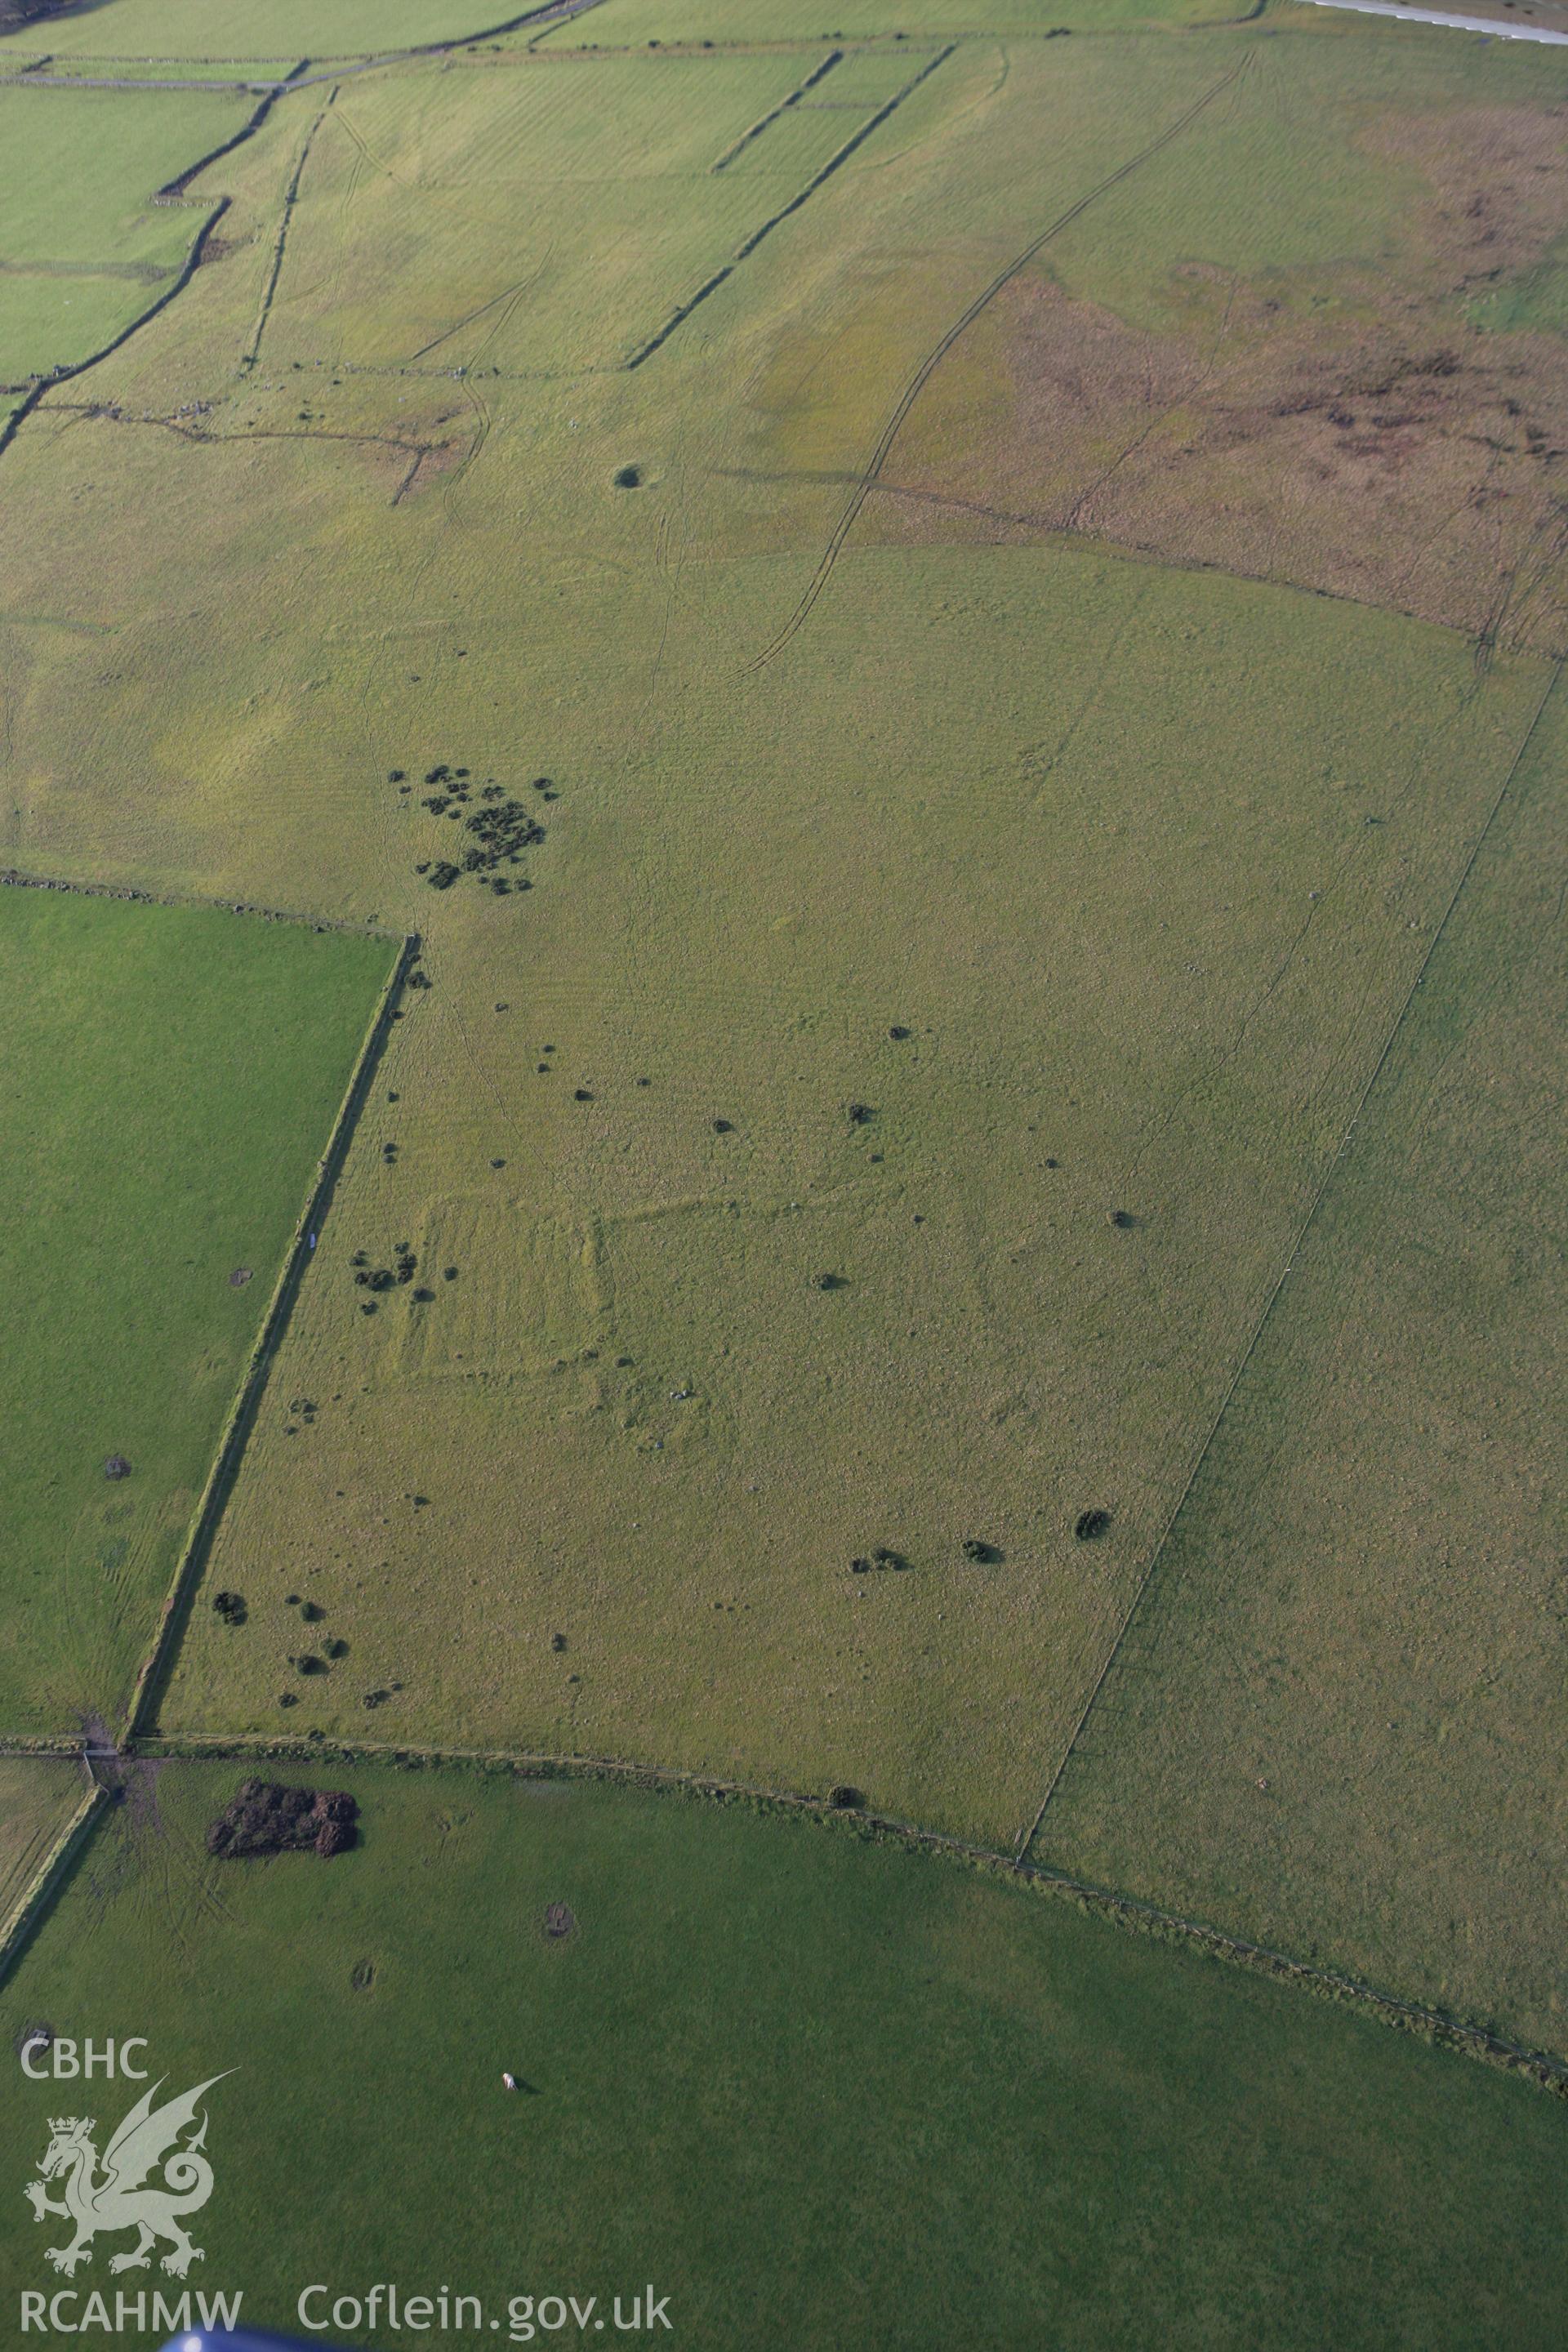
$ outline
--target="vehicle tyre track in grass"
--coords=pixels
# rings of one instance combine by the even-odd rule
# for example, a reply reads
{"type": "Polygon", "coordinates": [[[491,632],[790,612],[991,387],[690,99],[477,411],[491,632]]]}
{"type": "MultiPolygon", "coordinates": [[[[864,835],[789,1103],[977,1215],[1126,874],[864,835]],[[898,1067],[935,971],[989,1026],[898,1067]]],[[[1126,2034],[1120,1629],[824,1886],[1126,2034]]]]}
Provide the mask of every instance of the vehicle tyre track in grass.
{"type": "Polygon", "coordinates": [[[1035,237],[987,285],[944,333],[906,385],[833,532],[812,581],[782,628],[758,656],[743,666],[741,674],[749,675],[765,667],[795,636],[826,586],[867,496],[878,482],[882,468],[912,407],[943,358],[995,297],[1047,245],[1103,196],[1151,162],[1186,130],[1215,100],[1235,85],[1252,62],[1249,52],[1196,100],[1158,136],[1071,205],[1035,237]]]}

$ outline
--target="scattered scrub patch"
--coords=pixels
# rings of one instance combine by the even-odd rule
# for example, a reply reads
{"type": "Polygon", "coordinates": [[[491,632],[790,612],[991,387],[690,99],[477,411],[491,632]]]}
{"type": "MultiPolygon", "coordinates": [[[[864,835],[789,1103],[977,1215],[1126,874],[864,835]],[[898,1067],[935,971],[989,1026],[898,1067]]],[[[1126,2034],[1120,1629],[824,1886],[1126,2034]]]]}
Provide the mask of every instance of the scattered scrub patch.
{"type": "Polygon", "coordinates": [[[253,1778],[244,1780],[224,1812],[210,1823],[205,1839],[207,1853],[229,1860],[290,1851],[311,1851],[328,1859],[353,1847],[357,1841],[358,1801],[347,1791],[318,1791],[296,1785],[270,1782],[253,1778]]]}
{"type": "MultiPolygon", "coordinates": [[[[521,865],[524,851],[543,843],[547,832],[528,803],[510,798],[495,780],[473,781],[468,769],[438,762],[425,777],[426,785],[436,787],[419,803],[434,816],[458,824],[472,839],[457,858],[426,860],[415,868],[434,889],[444,891],[468,876],[499,897],[532,887],[527,877],[514,878],[500,869],[521,865]]],[[[559,797],[549,778],[535,779],[533,790],[545,801],[559,797]]]]}

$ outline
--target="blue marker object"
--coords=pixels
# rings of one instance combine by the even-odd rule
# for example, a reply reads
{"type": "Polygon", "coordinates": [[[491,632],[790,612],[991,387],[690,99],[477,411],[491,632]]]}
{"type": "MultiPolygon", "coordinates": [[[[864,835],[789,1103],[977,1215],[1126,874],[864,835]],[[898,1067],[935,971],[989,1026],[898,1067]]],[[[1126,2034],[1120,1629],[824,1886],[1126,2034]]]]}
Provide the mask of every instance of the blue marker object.
{"type": "Polygon", "coordinates": [[[299,2340],[251,2332],[215,2332],[200,2329],[177,2336],[163,2347],[163,2352],[343,2352],[343,2348],[328,2345],[318,2336],[309,2347],[299,2340]]]}

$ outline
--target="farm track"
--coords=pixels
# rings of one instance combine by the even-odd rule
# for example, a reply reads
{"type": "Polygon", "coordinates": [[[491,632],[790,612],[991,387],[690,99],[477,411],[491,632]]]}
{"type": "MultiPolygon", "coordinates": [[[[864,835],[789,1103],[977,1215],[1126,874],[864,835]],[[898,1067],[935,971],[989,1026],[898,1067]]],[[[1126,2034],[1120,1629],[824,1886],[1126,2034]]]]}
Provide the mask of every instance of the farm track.
{"type": "Polygon", "coordinates": [[[1465,16],[1404,5],[1394,5],[1394,0],[1310,0],[1311,5],[1344,9],[1394,20],[1549,45],[1568,45],[1568,33],[1544,28],[1532,28],[1495,18],[1465,16]]]}
{"type": "Polygon", "coordinates": [[[18,1908],[0,1950],[0,1981],[36,1933],[86,1845],[124,1768],[146,1761],[292,1763],[509,1772],[521,1778],[612,1782],[657,1793],[744,1805],[837,1824],[867,1840],[931,1852],[960,1864],[1023,1884],[1121,1928],[1273,1979],[1530,2082],[1551,2095],[1568,2102],[1568,2063],[1476,2024],[1391,1995],[1356,1978],[1316,1965],[1067,1874],[889,1817],[861,1811],[849,1816],[819,1798],[623,1759],[479,1749],[415,1748],[372,1742],[283,1742],[261,1737],[166,1739],[150,1732],[114,1748],[73,1742],[0,1742],[0,1758],[79,1758],[92,1776],[96,1788],[18,1908]]]}
{"type": "Polygon", "coordinates": [[[1238,81],[1252,61],[1249,55],[1241,58],[1152,142],[1113,171],[1053,220],[994,277],[939,340],[906,385],[835,529],[812,580],[785,623],[758,656],[742,667],[742,676],[763,668],[798,633],[830,578],[838,557],[912,407],[946,354],[994,299],[1044,247],[1090,208],[1101,197],[1133,175],[1173,143],[1206,109],[1238,81]]]}
{"type": "Polygon", "coordinates": [[[1437,950],[1445,938],[1478,859],[1506,803],[1511,786],[1568,663],[1557,659],[1498,792],[1468,852],[1424,955],[1352,1110],[1341,1142],[1316,1189],[1173,1505],[1155,1541],[1131,1602],[1095,1678],[1082,1709],[1058,1759],[1032,1822],[1020,1835],[1016,1851],[1021,1863],[1026,1863],[1060,1783],[1090,1719],[1247,1370],[1278,1310],[1299,1254],[1310,1237],[1368,1104],[1390,1058],[1437,950]]]}

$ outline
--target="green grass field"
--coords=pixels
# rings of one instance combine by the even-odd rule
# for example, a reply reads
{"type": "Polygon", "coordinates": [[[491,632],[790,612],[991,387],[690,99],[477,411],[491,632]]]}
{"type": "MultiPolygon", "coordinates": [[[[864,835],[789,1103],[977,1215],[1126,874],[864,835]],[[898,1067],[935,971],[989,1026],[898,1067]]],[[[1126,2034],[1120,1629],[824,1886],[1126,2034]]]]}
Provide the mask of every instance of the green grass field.
{"type": "Polygon", "coordinates": [[[0,1383],[6,1442],[0,1462],[0,1516],[7,1530],[0,1600],[6,1636],[0,1682],[0,1725],[7,1735],[78,1730],[89,1716],[121,1721],[135,1668],[147,1653],[193,1508],[393,953],[389,944],[192,908],[153,907],[13,887],[0,892],[0,971],[7,1004],[0,1056],[7,1114],[0,1141],[0,1193],[14,1205],[0,1244],[7,1311],[0,1383]],[[131,1475],[106,1483],[105,1461],[128,1458],[131,1475]]]}
{"type": "Polygon", "coordinates": [[[910,39],[968,34],[1028,41],[1059,27],[1077,32],[1131,32],[1150,26],[1192,25],[1224,18],[1226,0],[1055,0],[1048,10],[1031,5],[1031,0],[827,0],[827,5],[786,18],[760,0],[605,0],[579,20],[570,20],[536,37],[541,46],[639,47],[655,44],[767,44],[791,37],[910,39]]]}
{"type": "MultiPolygon", "coordinates": [[[[677,763],[605,740],[642,706],[643,646],[613,647],[598,598],[556,602],[525,659],[558,803],[522,906],[428,892],[412,871],[446,825],[370,774],[405,871],[397,903],[427,922],[432,991],[397,1033],[384,1075],[397,1095],[352,1158],[331,1251],[315,1265],[208,1573],[256,1598],[250,1625],[232,1639],[198,1615],[167,1705],[170,1726],[270,1727],[288,1692],[302,1726],[438,1743],[454,1722],[485,1743],[669,1760],[776,1785],[857,1782],[891,1812],[1005,1845],[1023,1830],[1366,1078],[1542,687],[1538,665],[1499,666],[1482,692],[1452,639],[1323,602],[1066,551],[847,557],[805,640],[752,678],[735,674],[790,593],[767,566],[691,573],[661,631],[661,691],[676,712],[726,677],[677,763]],[[353,1664],[302,1688],[284,1664],[301,1579],[352,1643],[353,1664]],[[349,1260],[403,1239],[436,1281],[365,1318],[349,1260]],[[856,681],[880,668],[875,746],[864,737],[856,681]],[[588,657],[599,697],[574,724],[571,668],[588,657]],[[911,1570],[857,1576],[850,1564],[885,1545],[911,1570]],[[312,1429],[289,1438],[295,1394],[324,1400],[312,1429]],[[1073,1538],[1089,1507],[1114,1515],[1103,1541],[1073,1538]],[[1329,667],[1348,683],[1333,719],[1319,698],[1329,667]],[[403,1691],[367,1726],[364,1698],[397,1680],[403,1691]]],[[[462,672],[479,724],[437,737],[508,775],[482,709],[508,639],[468,626],[462,672]]]]}
{"type": "MultiPolygon", "coordinates": [[[[347,1857],[208,1863],[201,1840],[240,1767],[144,1766],[1,2001],[7,2041],[39,2018],[75,2036],[142,2034],[170,2095],[232,2068],[206,2101],[216,2188],[200,2221],[194,2288],[244,2290],[246,2321],[294,2329],[300,2287],[469,2293],[500,2316],[513,2296],[668,2294],[671,2340],[700,2352],[746,2344],[1115,2347],[1475,2347],[1509,2329],[1544,2344],[1565,2317],[1556,2247],[1563,2165],[1561,2109],[1500,2077],[1258,1980],[1119,1933],[1061,1905],[938,1860],[746,1811],[586,1787],[362,1770],[346,1777],[363,1809],[363,1847],[347,1857]],[[368,2193],[395,2147],[396,2198],[368,2193]],[[544,1930],[554,1904],[575,1923],[555,1941],[544,1930]]],[[[0,2210],[5,2292],[62,2284],[41,2259],[65,2225],[38,2226],[15,2195],[0,2210]]],[[[64,2086],[47,2081],[11,2095],[13,2140],[28,2163],[41,2154],[64,2086]]],[[[100,2147],[132,2086],[92,2084],[100,2147]]],[[[383,2329],[350,2326],[349,2342],[385,2342],[383,2329]]],[[[155,2270],[115,2284],[169,2286],[155,2270]]],[[[106,2285],[101,2257],[77,2286],[106,2285]]]]}
{"type": "Polygon", "coordinates": [[[6,224],[0,282],[0,382],[15,385],[61,364],[76,365],[120,335],[174,278],[206,216],[200,205],[153,206],[154,194],[241,128],[258,101],[243,92],[6,89],[0,83],[0,205],[6,224]]]}
{"type": "Polygon", "coordinates": [[[260,8],[239,0],[101,0],[101,4],[47,17],[0,45],[0,57],[15,46],[63,58],[89,57],[110,61],[157,58],[249,61],[259,54],[356,58],[433,43],[460,40],[521,13],[500,0],[267,0],[260,8]]]}
{"type": "Polygon", "coordinates": [[[1568,720],[1560,689],[1537,732],[1347,1152],[1346,1161],[1159,1566],[1152,1591],[1043,1825],[1037,1850],[1078,1871],[1415,1992],[1555,2050],[1568,2042],[1560,1958],[1567,1923],[1549,1869],[1567,1756],[1553,1697],[1568,1663],[1568,1588],[1561,1505],[1543,1473],[1568,1436],[1555,1365],[1567,1301],[1556,1170],[1565,1088],[1561,1032],[1563,781],[1568,720]]]}
{"type": "MultiPolygon", "coordinates": [[[[623,0],[423,60],[357,58],[492,28],[450,5],[110,0],[32,32],[84,75],[121,55],[194,78],[257,51],[331,60],[192,186],[225,214],[202,268],[101,364],[45,394],[0,457],[0,858],[29,870],[353,927],[355,940],[209,914],[0,893],[0,923],[112,928],[59,949],[5,1043],[35,1092],[5,1267],[24,1302],[0,1386],[28,1553],[0,1578],[18,1621],[0,1731],[65,1727],[122,1702],[390,950],[363,933],[418,934],[421,950],[227,1495],[157,1727],[193,1743],[310,1734],[365,1748],[366,1848],[353,1863],[208,1874],[198,1833],[221,1768],[144,1769],[26,1956],[14,2001],[119,2031],[154,1976],[169,2067],[244,2066],[254,2170],[226,2156],[206,2281],[270,2227],[281,2281],[324,2235],[365,2280],[396,2251],[496,2293],[507,2245],[593,2293],[666,2244],[694,2343],[1081,2345],[1549,2343],[1561,2109],[1524,2086],[931,1861],[731,1810],[372,1769],[398,1746],[628,1760],[816,1796],[847,1782],[879,1811],[1008,1853],[1031,1832],[1048,1861],[1565,2053],[1554,1836],[1565,1792],[1552,1345],[1560,1318],[1559,909],[1568,393],[1552,289],[1568,227],[1564,54],[1284,6],[865,4],[848,16],[623,0]],[[395,2198],[363,2151],[406,2101],[395,2198]],[[584,1923],[559,1950],[535,1933],[558,1894],[584,1923]]],[[[62,129],[17,204],[54,299],[78,266],[142,268],[148,130],[242,100],[0,89],[0,107],[62,129]]]]}
{"type": "Polygon", "coordinates": [[[24,1904],[35,1880],[89,1791],[86,1770],[80,1763],[54,1758],[0,1759],[0,1935],[8,1932],[19,1906],[24,1904]]]}
{"type": "MultiPolygon", "coordinates": [[[[788,116],[790,123],[843,126],[820,155],[788,158],[783,192],[711,167],[751,125],[783,103],[802,78],[797,54],[704,59],[564,61],[483,71],[445,71],[346,88],[321,123],[289,231],[287,266],[268,327],[267,363],[324,357],[337,364],[430,363],[527,374],[560,374],[621,361],[656,331],[879,102],[868,97],[862,116],[788,116]],[[387,261],[410,268],[416,295],[386,304],[387,261]]],[[[745,152],[760,153],[780,135],[775,129],[745,152]]]]}

